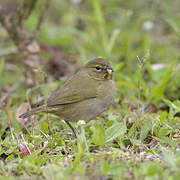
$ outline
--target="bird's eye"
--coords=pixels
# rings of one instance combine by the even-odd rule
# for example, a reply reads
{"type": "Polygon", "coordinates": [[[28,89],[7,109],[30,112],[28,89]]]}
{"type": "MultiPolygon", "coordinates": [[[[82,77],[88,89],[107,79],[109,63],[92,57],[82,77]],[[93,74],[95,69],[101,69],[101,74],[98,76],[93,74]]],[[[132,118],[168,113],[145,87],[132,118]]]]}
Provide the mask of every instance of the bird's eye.
{"type": "Polygon", "coordinates": [[[96,70],[99,71],[101,70],[101,67],[100,66],[96,66],[96,70]]]}

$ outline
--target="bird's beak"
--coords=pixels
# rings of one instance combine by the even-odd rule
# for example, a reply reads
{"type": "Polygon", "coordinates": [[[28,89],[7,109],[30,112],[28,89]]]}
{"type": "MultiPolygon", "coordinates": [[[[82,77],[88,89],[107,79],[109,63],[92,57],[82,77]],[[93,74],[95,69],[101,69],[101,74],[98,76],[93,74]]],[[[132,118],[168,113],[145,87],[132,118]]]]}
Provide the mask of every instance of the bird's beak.
{"type": "Polygon", "coordinates": [[[109,79],[108,80],[112,79],[112,74],[114,71],[112,67],[108,64],[106,71],[105,79],[109,79]]]}
{"type": "Polygon", "coordinates": [[[112,74],[114,71],[112,67],[108,64],[107,69],[108,74],[112,75],[112,74]]]}

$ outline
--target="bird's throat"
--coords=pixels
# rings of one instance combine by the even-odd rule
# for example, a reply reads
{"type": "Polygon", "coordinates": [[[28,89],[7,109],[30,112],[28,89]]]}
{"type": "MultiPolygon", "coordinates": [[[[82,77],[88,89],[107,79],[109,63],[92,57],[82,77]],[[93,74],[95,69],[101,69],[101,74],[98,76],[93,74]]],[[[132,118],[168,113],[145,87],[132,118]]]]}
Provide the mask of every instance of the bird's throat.
{"type": "Polygon", "coordinates": [[[112,79],[112,74],[106,73],[104,77],[104,78],[108,80],[112,79]]]}

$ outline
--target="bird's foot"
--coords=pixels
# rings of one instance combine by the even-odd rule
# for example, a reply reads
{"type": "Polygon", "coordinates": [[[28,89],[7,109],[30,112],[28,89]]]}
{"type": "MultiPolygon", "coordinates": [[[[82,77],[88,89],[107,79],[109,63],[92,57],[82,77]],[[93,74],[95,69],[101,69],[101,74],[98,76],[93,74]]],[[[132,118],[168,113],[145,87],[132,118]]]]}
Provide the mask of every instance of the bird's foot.
{"type": "Polygon", "coordinates": [[[73,128],[73,126],[67,121],[65,121],[67,124],[71,129],[73,133],[73,137],[76,138],[77,138],[77,134],[76,136],[77,133],[75,128],[73,128]]]}

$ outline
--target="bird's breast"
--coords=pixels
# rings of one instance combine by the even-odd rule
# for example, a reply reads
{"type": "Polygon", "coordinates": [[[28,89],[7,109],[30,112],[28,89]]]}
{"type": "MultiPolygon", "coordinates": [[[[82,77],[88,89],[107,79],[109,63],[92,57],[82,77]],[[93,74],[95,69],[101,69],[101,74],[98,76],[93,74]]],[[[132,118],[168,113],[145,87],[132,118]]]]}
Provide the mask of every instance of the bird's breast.
{"type": "Polygon", "coordinates": [[[98,99],[100,99],[101,105],[108,108],[114,101],[116,90],[115,84],[113,80],[107,80],[109,81],[105,81],[105,82],[100,84],[98,92],[98,99]]]}

